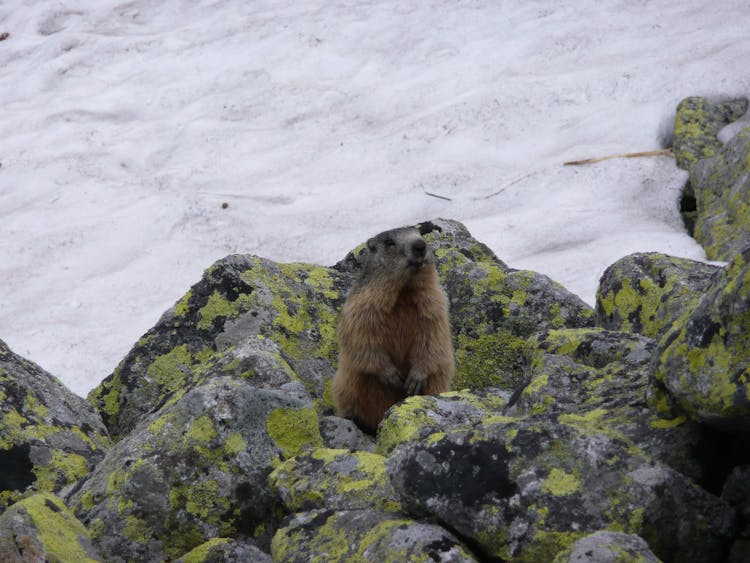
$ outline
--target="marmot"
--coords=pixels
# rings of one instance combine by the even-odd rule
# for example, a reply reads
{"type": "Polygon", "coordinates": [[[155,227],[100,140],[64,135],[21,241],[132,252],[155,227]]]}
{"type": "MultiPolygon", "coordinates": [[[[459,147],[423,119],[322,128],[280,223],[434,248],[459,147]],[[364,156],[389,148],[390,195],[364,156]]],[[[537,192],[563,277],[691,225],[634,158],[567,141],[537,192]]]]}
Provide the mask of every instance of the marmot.
{"type": "Polygon", "coordinates": [[[448,316],[448,299],[439,282],[433,257],[417,228],[408,227],[386,231],[368,240],[362,273],[347,297],[341,312],[337,328],[339,351],[339,366],[333,380],[333,395],[338,415],[351,418],[363,429],[373,433],[389,407],[410,395],[421,394],[437,394],[449,390],[455,370],[454,355],[448,316]]]}

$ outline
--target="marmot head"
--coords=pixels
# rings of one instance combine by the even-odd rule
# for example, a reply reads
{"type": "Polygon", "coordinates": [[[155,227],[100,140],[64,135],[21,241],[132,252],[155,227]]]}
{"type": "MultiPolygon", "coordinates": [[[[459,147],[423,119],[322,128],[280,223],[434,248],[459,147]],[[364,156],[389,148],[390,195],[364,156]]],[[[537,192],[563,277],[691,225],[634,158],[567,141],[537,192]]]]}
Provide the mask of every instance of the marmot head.
{"type": "Polygon", "coordinates": [[[364,277],[368,279],[384,279],[404,285],[427,275],[434,270],[434,260],[426,243],[416,228],[410,227],[404,227],[383,232],[368,240],[364,263],[364,277]]]}

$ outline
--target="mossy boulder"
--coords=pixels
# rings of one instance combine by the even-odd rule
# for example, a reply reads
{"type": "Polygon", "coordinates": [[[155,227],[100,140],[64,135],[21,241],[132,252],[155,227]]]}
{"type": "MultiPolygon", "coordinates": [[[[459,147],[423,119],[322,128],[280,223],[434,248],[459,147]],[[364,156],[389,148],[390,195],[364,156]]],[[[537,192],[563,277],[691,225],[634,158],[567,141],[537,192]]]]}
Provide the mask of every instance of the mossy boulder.
{"type": "Polygon", "coordinates": [[[626,440],[658,460],[694,479],[701,481],[707,477],[701,456],[686,456],[685,451],[710,451],[709,439],[697,424],[691,421],[667,401],[663,389],[652,377],[652,362],[657,346],[654,340],[635,334],[593,328],[545,331],[531,338],[530,345],[535,351],[532,356],[528,383],[517,396],[508,410],[510,414],[559,414],[573,417],[581,423],[595,427],[626,440]]]}
{"type": "Polygon", "coordinates": [[[111,449],[106,457],[70,499],[71,506],[91,531],[98,546],[108,560],[158,561],[177,558],[212,538],[223,537],[255,540],[261,548],[268,548],[270,538],[285,512],[280,499],[268,486],[267,479],[273,468],[283,460],[299,454],[306,447],[319,447],[322,443],[318,429],[317,416],[311,400],[301,383],[290,383],[279,389],[262,389],[240,378],[219,377],[196,387],[145,419],[111,449]]]}
{"type": "Polygon", "coordinates": [[[112,435],[119,438],[131,431],[139,421],[165,404],[212,377],[231,376],[249,381],[256,387],[275,388],[292,381],[301,381],[316,400],[326,402],[329,378],[335,370],[335,319],[352,276],[332,269],[306,264],[281,264],[253,256],[233,255],[218,261],[206,271],[202,279],[144,335],[115,370],[88,397],[101,413],[112,435]]]}
{"type": "Polygon", "coordinates": [[[280,495],[287,509],[291,512],[301,512],[316,509],[354,510],[371,508],[389,511],[396,511],[400,508],[397,496],[386,476],[384,457],[371,452],[359,452],[336,449],[320,448],[292,458],[274,470],[270,477],[270,484],[280,495]]]}
{"type": "Polygon", "coordinates": [[[227,538],[214,538],[190,551],[175,561],[175,563],[272,563],[271,556],[250,543],[227,538]]]}
{"type": "Polygon", "coordinates": [[[659,559],[653,554],[644,540],[637,535],[608,531],[600,531],[585,537],[575,542],[571,548],[562,552],[554,559],[553,563],[659,563],[659,559]]]}
{"type": "Polygon", "coordinates": [[[647,540],[652,550],[664,561],[721,561],[734,531],[734,511],[723,501],[699,488],[686,477],[657,462],[628,441],[570,415],[537,415],[518,419],[509,418],[477,426],[454,427],[425,440],[401,445],[388,460],[387,470],[401,498],[402,508],[415,518],[433,517],[469,542],[481,557],[517,561],[549,561],[585,536],[603,529],[638,535],[647,540]]]}
{"type": "Polygon", "coordinates": [[[692,311],[660,339],[655,372],[657,379],[663,383],[682,408],[695,418],[728,430],[750,431],[750,247],[746,247],[716,278],[692,311]]]}
{"type": "Polygon", "coordinates": [[[57,492],[85,477],[104,456],[110,444],[108,434],[97,412],[85,401],[71,392],[54,377],[35,364],[13,353],[4,342],[0,341],[0,512],[11,503],[21,498],[27,490],[57,492]]]}
{"type": "Polygon", "coordinates": [[[281,563],[338,563],[371,561],[427,563],[433,561],[466,563],[478,561],[469,550],[451,533],[435,524],[415,521],[400,514],[372,510],[358,511],[317,510],[294,515],[277,531],[272,544],[273,561],[281,563]]]}
{"type": "Polygon", "coordinates": [[[9,563],[24,562],[70,562],[90,563],[104,561],[92,543],[88,531],[59,498],[49,493],[38,493],[21,500],[0,514],[0,561],[9,563]]]}
{"type": "Polygon", "coordinates": [[[705,98],[694,96],[682,100],[677,108],[674,126],[673,150],[678,166],[689,171],[700,159],[713,156],[721,148],[722,144],[717,135],[722,128],[740,118],[746,112],[749,102],[745,99],[733,100],[721,103],[714,103],[705,98]]]}
{"type": "Polygon", "coordinates": [[[598,326],[611,330],[632,332],[656,339],[673,326],[675,322],[694,308],[698,301],[719,271],[721,267],[687,259],[673,257],[658,253],[638,253],[623,257],[606,269],[600,281],[597,293],[595,311],[595,321],[598,326]]]}
{"type": "Polygon", "coordinates": [[[731,261],[750,239],[750,128],[746,128],[734,137],[711,158],[700,161],[691,171],[690,182],[695,194],[697,211],[694,235],[696,239],[705,249],[709,259],[731,261]]]}
{"type": "Polygon", "coordinates": [[[468,390],[446,393],[436,396],[415,396],[393,406],[387,413],[378,430],[377,437],[377,452],[383,455],[388,455],[398,446],[407,442],[422,440],[436,432],[452,425],[461,424],[480,424],[495,416],[502,416],[510,396],[509,392],[495,388],[486,388],[473,391],[468,390]]]}

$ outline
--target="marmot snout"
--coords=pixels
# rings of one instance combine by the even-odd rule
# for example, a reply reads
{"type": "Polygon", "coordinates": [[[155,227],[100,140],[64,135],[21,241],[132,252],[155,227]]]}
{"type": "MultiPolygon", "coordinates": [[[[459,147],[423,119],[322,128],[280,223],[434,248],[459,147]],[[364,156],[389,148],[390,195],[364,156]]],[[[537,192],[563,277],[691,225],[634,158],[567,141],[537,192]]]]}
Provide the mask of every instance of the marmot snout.
{"type": "Polygon", "coordinates": [[[436,394],[449,390],[454,373],[454,356],[448,317],[448,300],[439,283],[433,257],[416,228],[402,228],[384,232],[368,240],[362,273],[354,285],[343,307],[337,329],[339,345],[339,367],[333,381],[333,392],[338,414],[353,419],[367,430],[374,431],[390,406],[412,394],[436,394]]]}

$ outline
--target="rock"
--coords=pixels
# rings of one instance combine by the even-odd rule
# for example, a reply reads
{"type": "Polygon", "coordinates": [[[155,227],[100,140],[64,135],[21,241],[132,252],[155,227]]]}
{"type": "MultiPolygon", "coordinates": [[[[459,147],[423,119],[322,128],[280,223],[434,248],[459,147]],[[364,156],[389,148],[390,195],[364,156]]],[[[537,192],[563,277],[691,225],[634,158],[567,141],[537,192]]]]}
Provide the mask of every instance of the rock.
{"type": "Polygon", "coordinates": [[[737,255],[733,262],[719,273],[693,310],[660,339],[655,374],[683,409],[696,419],[733,431],[750,431],[750,296],[750,246],[742,253],[737,255]]]}
{"type": "Polygon", "coordinates": [[[322,400],[334,371],[335,345],[335,319],[352,277],[332,269],[304,264],[279,264],[258,257],[234,255],[220,260],[208,269],[200,281],[146,333],[111,375],[89,395],[89,400],[96,404],[113,436],[122,437],[148,414],[211,377],[232,376],[250,381],[257,387],[272,388],[300,379],[314,398],[322,400]]]}
{"type": "Polygon", "coordinates": [[[89,533],[59,498],[49,493],[38,493],[21,500],[0,514],[0,560],[7,563],[69,561],[88,563],[103,560],[92,544],[89,533]]]}
{"type": "Polygon", "coordinates": [[[377,435],[377,452],[383,455],[388,455],[400,444],[423,439],[437,431],[456,424],[480,424],[495,416],[501,416],[508,402],[509,392],[494,388],[487,388],[474,391],[464,390],[459,392],[445,393],[438,396],[414,396],[392,407],[379,427],[377,435]]]}
{"type": "Polygon", "coordinates": [[[699,488],[687,478],[652,459],[620,437],[571,415],[540,415],[517,419],[508,419],[472,427],[454,427],[422,441],[399,446],[387,463],[387,472],[400,495],[403,509],[416,518],[431,516],[474,546],[480,557],[519,561],[548,561],[586,535],[608,528],[642,536],[657,555],[665,561],[720,561],[734,532],[734,512],[726,503],[699,488]]]}
{"type": "Polygon", "coordinates": [[[586,303],[547,277],[534,272],[510,269],[484,246],[471,237],[462,224],[453,221],[437,220],[421,226],[436,258],[439,274],[450,299],[452,332],[456,346],[456,376],[453,389],[495,387],[511,391],[522,382],[527,350],[526,340],[532,333],[546,328],[579,327],[591,325],[592,310],[586,303]]]}
{"type": "Polygon", "coordinates": [[[198,386],[145,419],[111,449],[105,458],[70,499],[71,506],[92,532],[97,545],[108,561],[158,561],[177,558],[214,537],[253,538],[260,548],[268,547],[271,536],[284,514],[282,502],[267,484],[268,475],[279,461],[299,454],[305,446],[321,446],[317,417],[310,398],[300,383],[289,384],[277,390],[255,387],[246,380],[220,376],[198,386]]]}
{"type": "Polygon", "coordinates": [[[698,162],[693,168],[689,179],[696,198],[696,220],[694,232],[695,239],[705,248],[708,259],[714,260],[731,261],[736,253],[741,252],[750,237],[750,167],[750,128],[746,128],[732,139],[711,158],[698,162]]]}
{"type": "Polygon", "coordinates": [[[215,538],[195,548],[175,561],[175,563],[272,563],[271,556],[249,543],[226,538],[215,538]]]}
{"type": "MultiPolygon", "coordinates": [[[[250,379],[254,385],[271,388],[299,378],[305,385],[321,415],[331,414],[330,382],[336,358],[335,322],[346,293],[362,264],[358,253],[354,251],[332,268],[301,264],[279,264],[252,256],[230,256],[212,265],[197,284],[137,343],[116,370],[88,397],[99,409],[112,435],[118,438],[130,431],[140,419],[204,381],[224,375],[250,379]]],[[[509,390],[521,383],[528,335],[546,327],[574,327],[591,325],[592,308],[548,278],[533,272],[511,270],[468,233],[464,226],[455,221],[437,220],[419,226],[436,257],[441,280],[450,297],[452,326],[458,368],[454,388],[499,386],[509,390]]]]}
{"type": "Polygon", "coordinates": [[[747,111],[748,103],[747,99],[741,99],[715,104],[704,98],[698,97],[689,97],[680,102],[677,108],[674,127],[673,151],[679,167],[688,170],[701,159],[713,156],[721,147],[721,142],[717,136],[720,130],[725,126],[740,118],[747,111]]]}
{"type": "Polygon", "coordinates": [[[555,558],[553,563],[630,563],[636,561],[640,563],[659,563],[659,559],[652,553],[643,539],[635,535],[609,531],[600,531],[585,537],[575,542],[571,548],[561,553],[555,558]]]}
{"type": "Polygon", "coordinates": [[[478,561],[473,555],[455,536],[437,525],[415,521],[398,514],[370,510],[364,511],[348,511],[318,510],[295,515],[274,536],[272,544],[272,555],[275,562],[284,563],[318,561],[334,562],[365,561],[430,561],[458,563],[478,561]]]}
{"type": "Polygon", "coordinates": [[[594,317],[597,325],[610,330],[633,332],[656,339],[672,327],[676,321],[693,309],[721,267],[691,260],[673,257],[657,253],[638,253],[621,258],[605,270],[598,287],[594,317]]]}
{"type": "Polygon", "coordinates": [[[107,432],[97,412],[85,401],[68,390],[54,377],[35,364],[14,353],[0,340],[0,512],[12,502],[21,498],[26,490],[57,492],[85,477],[104,456],[110,444],[107,432]]]}
{"type": "Polygon", "coordinates": [[[366,452],[352,452],[345,450],[320,448],[300,455],[285,462],[271,473],[269,480],[270,484],[280,495],[287,509],[291,512],[300,512],[323,508],[339,510],[375,509],[389,511],[397,511],[400,507],[397,496],[386,476],[385,469],[385,458],[377,454],[366,452]]]}
{"type": "Polygon", "coordinates": [[[375,451],[375,443],[372,437],[366,434],[351,420],[335,416],[324,416],[320,418],[320,431],[325,443],[329,448],[336,449],[346,449],[373,452],[375,451]]]}
{"type": "Polygon", "coordinates": [[[728,559],[728,563],[744,563],[750,560],[750,465],[743,465],[735,468],[728,478],[722,491],[721,498],[737,510],[739,517],[739,534],[733,545],[728,559]]]}

